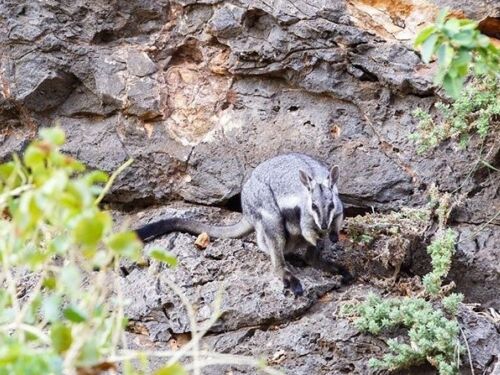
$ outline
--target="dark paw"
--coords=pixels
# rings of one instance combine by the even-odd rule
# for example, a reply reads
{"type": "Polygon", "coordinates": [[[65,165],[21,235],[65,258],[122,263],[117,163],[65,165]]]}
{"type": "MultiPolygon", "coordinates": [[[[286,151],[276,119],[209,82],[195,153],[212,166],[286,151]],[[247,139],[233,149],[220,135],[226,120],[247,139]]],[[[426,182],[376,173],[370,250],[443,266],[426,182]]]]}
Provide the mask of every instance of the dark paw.
{"type": "Polygon", "coordinates": [[[338,272],[341,276],[342,278],[341,280],[342,284],[347,284],[351,283],[354,279],[353,275],[344,267],[342,266],[338,266],[338,272]]]}
{"type": "Polygon", "coordinates": [[[283,279],[284,286],[286,289],[290,289],[293,293],[295,297],[297,297],[303,295],[303,288],[299,279],[292,275],[285,275],[283,279]]]}
{"type": "Polygon", "coordinates": [[[343,266],[335,262],[325,261],[327,260],[322,260],[320,264],[320,269],[330,274],[335,275],[341,275],[343,284],[347,284],[354,280],[354,278],[350,272],[343,266]]]}
{"type": "Polygon", "coordinates": [[[320,250],[313,246],[309,246],[306,251],[305,256],[305,261],[309,266],[316,267],[318,264],[320,260],[320,250]]]}
{"type": "Polygon", "coordinates": [[[330,241],[335,244],[336,243],[339,241],[339,237],[338,233],[332,232],[329,235],[330,241]]]}

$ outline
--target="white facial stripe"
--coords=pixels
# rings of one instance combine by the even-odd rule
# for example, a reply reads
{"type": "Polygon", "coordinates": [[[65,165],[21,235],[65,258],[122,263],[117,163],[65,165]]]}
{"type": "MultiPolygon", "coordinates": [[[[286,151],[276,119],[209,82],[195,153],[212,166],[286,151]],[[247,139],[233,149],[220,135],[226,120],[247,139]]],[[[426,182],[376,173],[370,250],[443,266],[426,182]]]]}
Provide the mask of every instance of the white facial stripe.
{"type": "Polygon", "coordinates": [[[315,222],[319,229],[321,226],[320,222],[319,217],[315,211],[312,211],[312,215],[315,222]]]}
{"type": "Polygon", "coordinates": [[[330,227],[333,221],[335,214],[336,209],[335,211],[335,209],[330,212],[329,223],[329,227],[330,227]]]}

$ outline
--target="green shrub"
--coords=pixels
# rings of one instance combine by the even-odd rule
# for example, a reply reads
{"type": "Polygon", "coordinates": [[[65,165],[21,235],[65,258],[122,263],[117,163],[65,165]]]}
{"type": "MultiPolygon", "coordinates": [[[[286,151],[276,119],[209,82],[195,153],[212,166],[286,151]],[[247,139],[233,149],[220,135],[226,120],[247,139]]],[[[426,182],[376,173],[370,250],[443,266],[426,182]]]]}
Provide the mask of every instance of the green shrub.
{"type": "MultiPolygon", "coordinates": [[[[372,367],[391,370],[399,370],[428,361],[437,368],[440,375],[454,375],[458,373],[461,348],[459,340],[459,327],[456,317],[458,306],[464,297],[460,294],[451,294],[440,301],[436,298],[443,294],[442,280],[448,274],[455,249],[456,233],[450,229],[441,229],[426,250],[431,256],[432,271],[423,277],[424,291],[428,298],[420,297],[390,298],[384,299],[371,293],[364,302],[357,304],[349,304],[343,307],[343,314],[356,317],[355,323],[360,331],[378,335],[385,330],[399,327],[408,329],[408,343],[392,339],[388,340],[389,352],[381,359],[371,359],[369,363],[372,367]]],[[[444,225],[446,220],[441,216],[446,214],[447,210],[438,208],[440,225],[444,225]]],[[[440,202],[449,200],[444,198],[440,202]]]]}
{"type": "Polygon", "coordinates": [[[450,229],[449,229],[437,234],[433,242],[427,247],[427,251],[431,257],[432,271],[423,277],[423,284],[427,293],[434,296],[438,295],[441,290],[442,279],[448,274],[451,266],[452,257],[455,253],[455,243],[457,236],[456,232],[450,229]]]}
{"type": "Polygon", "coordinates": [[[384,330],[399,327],[408,328],[409,344],[393,339],[388,340],[389,353],[381,359],[370,359],[370,366],[381,369],[396,370],[404,369],[428,361],[438,369],[440,375],[450,375],[458,373],[457,353],[460,349],[458,338],[459,332],[458,322],[454,319],[448,319],[442,310],[434,308],[430,302],[422,298],[397,298],[383,299],[371,293],[365,302],[356,307],[353,312],[360,317],[356,320],[356,326],[362,331],[377,335],[384,330]]]}
{"type": "Polygon", "coordinates": [[[474,78],[458,96],[452,104],[446,104],[440,101],[435,105],[443,118],[437,123],[429,113],[419,108],[413,112],[413,116],[419,120],[416,133],[410,135],[410,139],[414,140],[418,145],[417,152],[422,153],[435,147],[445,140],[450,139],[458,140],[461,147],[467,147],[471,134],[477,133],[481,138],[485,138],[488,134],[497,132],[500,109],[500,83],[498,77],[486,76],[474,78]]]}
{"type": "MultiPolygon", "coordinates": [[[[199,351],[199,340],[211,326],[192,327],[192,340],[175,354],[161,351],[145,353],[126,349],[124,307],[125,301],[120,283],[119,268],[121,260],[137,261],[142,258],[143,246],[133,231],[114,231],[111,213],[99,209],[99,203],[116,175],[109,179],[105,173],[98,171],[86,172],[83,164],[60,152],[65,136],[59,128],[40,130],[41,139],[28,146],[22,159],[14,155],[13,160],[0,165],[0,335],[0,375],[21,374],[47,374],[102,373],[101,369],[117,369],[117,363],[123,363],[122,370],[125,375],[148,373],[148,357],[155,356],[166,359],[167,365],[155,373],[165,375],[188,374],[177,362],[186,357],[193,357],[194,374],[199,374],[205,357],[223,363],[241,364],[260,368],[267,374],[280,374],[252,358],[199,351]]],[[[154,248],[148,255],[173,267],[176,259],[164,250],[154,248]]],[[[185,305],[191,320],[195,321],[193,306],[185,305]]],[[[168,284],[185,302],[186,298],[175,285],[168,284]]],[[[217,313],[206,324],[212,324],[219,318],[217,313]]]]}

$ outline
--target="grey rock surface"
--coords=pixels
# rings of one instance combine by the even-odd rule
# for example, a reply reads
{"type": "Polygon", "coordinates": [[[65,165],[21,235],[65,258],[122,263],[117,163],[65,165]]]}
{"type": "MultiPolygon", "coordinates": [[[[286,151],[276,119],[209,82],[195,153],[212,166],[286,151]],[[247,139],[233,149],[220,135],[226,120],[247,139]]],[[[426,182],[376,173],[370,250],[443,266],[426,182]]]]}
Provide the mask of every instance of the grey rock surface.
{"type": "MultiPolygon", "coordinates": [[[[391,267],[383,266],[384,239],[375,243],[366,257],[350,241],[342,240],[341,246],[327,249],[326,256],[335,259],[355,273],[356,281],[350,285],[341,285],[338,277],[301,265],[289,258],[305,287],[305,295],[296,299],[284,290],[280,280],[273,274],[269,258],[257,248],[252,235],[240,240],[212,240],[206,249],[200,249],[194,245],[196,237],[185,234],[171,234],[154,241],[146,246],[145,253],[159,247],[169,250],[178,257],[179,263],[175,269],[170,269],[152,260],[145,265],[123,264],[122,285],[131,303],[125,312],[133,324],[143,328],[132,339],[146,347],[167,348],[191,333],[189,316],[180,299],[168,285],[173,281],[189,302],[195,306],[197,324],[203,328],[218,311],[220,318],[210,328],[202,343],[204,348],[222,353],[242,354],[266,359],[267,363],[289,374],[331,374],[340,373],[363,374],[374,373],[368,366],[369,357],[381,357],[386,350],[386,338],[403,335],[402,331],[388,332],[380,337],[361,334],[349,319],[340,313],[341,306],[346,303],[363,299],[371,292],[383,295],[383,286],[392,285],[393,291],[398,288],[391,276],[391,267]]],[[[476,311],[469,305],[462,305],[459,314],[459,321],[467,338],[475,371],[492,375],[496,354],[500,348],[498,324],[486,310],[476,311]]],[[[208,222],[227,224],[237,221],[240,214],[216,208],[176,203],[158,209],[142,211],[132,215],[121,215],[120,221],[127,220],[138,225],[164,217],[189,217],[208,222]]],[[[462,287],[459,276],[463,271],[465,247],[459,249],[458,265],[453,266],[450,278],[469,296],[481,296],[473,286],[462,287]]],[[[206,368],[204,374],[219,374],[231,371],[235,374],[253,374],[255,370],[249,367],[224,365],[206,368]]],[[[436,370],[423,366],[400,374],[433,374],[436,370]]],[[[415,238],[408,250],[424,246],[423,237],[415,238]]],[[[414,281],[402,277],[401,289],[410,287],[414,281]]],[[[497,297],[490,295],[494,287],[482,290],[492,302],[497,297]]],[[[461,374],[470,374],[465,359],[461,374]]],[[[161,362],[153,362],[153,367],[160,366],[161,362]]],[[[490,268],[484,272],[494,271],[490,268]]]]}
{"type": "MultiPolygon", "coordinates": [[[[141,267],[133,264],[123,265],[122,285],[131,303],[126,312],[134,326],[140,327],[140,333],[130,334],[132,342],[139,347],[166,349],[179,344],[191,330],[188,314],[166,280],[174,281],[188,301],[196,307],[196,322],[203,327],[217,311],[221,317],[210,329],[202,342],[203,348],[221,353],[243,354],[265,359],[268,364],[288,374],[334,374],[338,373],[365,374],[374,373],[368,366],[368,358],[382,356],[386,349],[386,338],[404,334],[401,330],[380,337],[360,334],[351,321],[340,313],[341,305],[356,300],[362,300],[370,292],[382,294],[381,285],[395,285],[390,280],[391,273],[374,259],[367,259],[348,241],[342,241],[342,248],[328,249],[327,256],[332,256],[355,272],[358,279],[353,285],[339,285],[338,276],[326,274],[309,267],[295,266],[297,276],[304,282],[305,295],[296,299],[289,293],[284,293],[280,280],[273,275],[267,255],[259,251],[252,236],[239,240],[212,240],[206,249],[199,249],[194,244],[196,237],[184,234],[172,234],[156,240],[146,246],[146,254],[151,248],[163,247],[178,256],[179,264],[175,269],[167,268],[153,261],[141,267]],[[220,292],[221,298],[219,304],[215,303],[220,292]]],[[[469,305],[463,305],[459,314],[459,321],[467,338],[475,371],[492,374],[495,355],[500,347],[500,338],[495,321],[489,314],[475,312],[469,305]]],[[[227,224],[237,221],[240,215],[219,209],[177,203],[154,210],[150,210],[120,217],[138,224],[164,217],[191,217],[199,220],[227,224]]],[[[256,371],[250,367],[224,365],[205,368],[204,374],[252,374],[256,371]]],[[[434,369],[424,366],[401,372],[401,374],[434,374],[434,369]]],[[[384,243],[375,243],[371,258],[380,258],[384,243]]],[[[152,369],[161,365],[161,360],[151,362],[152,369]]],[[[464,361],[461,374],[470,373],[464,361]]]]}

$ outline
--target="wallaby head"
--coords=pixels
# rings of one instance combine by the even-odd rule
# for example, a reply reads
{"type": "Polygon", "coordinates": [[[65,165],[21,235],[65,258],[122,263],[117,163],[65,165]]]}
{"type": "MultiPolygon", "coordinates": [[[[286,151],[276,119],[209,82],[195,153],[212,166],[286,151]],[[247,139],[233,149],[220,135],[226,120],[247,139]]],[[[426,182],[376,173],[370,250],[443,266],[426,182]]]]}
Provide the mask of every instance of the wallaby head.
{"type": "Polygon", "coordinates": [[[323,180],[317,180],[302,170],[299,170],[299,174],[300,180],[307,190],[308,194],[307,195],[308,199],[306,206],[308,212],[312,217],[318,229],[325,231],[329,229],[335,216],[337,200],[336,198],[337,192],[336,185],[339,175],[339,167],[336,165],[331,168],[329,176],[323,180]]]}

